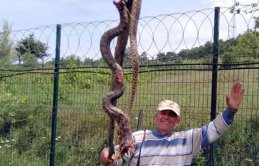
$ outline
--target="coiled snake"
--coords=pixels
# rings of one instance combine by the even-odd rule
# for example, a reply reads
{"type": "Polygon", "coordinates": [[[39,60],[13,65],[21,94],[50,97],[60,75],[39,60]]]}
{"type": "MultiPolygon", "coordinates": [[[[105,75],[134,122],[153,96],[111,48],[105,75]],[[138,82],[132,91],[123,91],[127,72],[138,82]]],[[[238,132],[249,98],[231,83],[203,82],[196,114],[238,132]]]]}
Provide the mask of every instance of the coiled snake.
{"type": "Polygon", "coordinates": [[[103,97],[103,101],[102,103],[104,111],[113,119],[118,123],[119,131],[119,139],[118,139],[120,147],[118,152],[119,156],[124,154],[133,144],[132,136],[129,123],[129,119],[125,113],[115,106],[116,100],[123,95],[125,87],[124,88],[123,71],[121,67],[112,55],[110,48],[110,44],[112,40],[126,29],[128,25],[128,18],[127,11],[125,6],[125,2],[126,1],[122,0],[118,2],[114,2],[119,12],[120,16],[120,22],[118,26],[114,28],[109,30],[102,35],[100,43],[100,50],[103,58],[112,72],[112,83],[110,91],[103,97]]]}

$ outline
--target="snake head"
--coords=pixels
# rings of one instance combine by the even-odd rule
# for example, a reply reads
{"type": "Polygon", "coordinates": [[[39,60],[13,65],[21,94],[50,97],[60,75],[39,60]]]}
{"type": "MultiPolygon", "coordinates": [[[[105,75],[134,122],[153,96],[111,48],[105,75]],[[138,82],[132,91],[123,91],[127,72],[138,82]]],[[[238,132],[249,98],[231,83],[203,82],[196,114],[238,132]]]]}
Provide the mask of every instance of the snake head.
{"type": "Polygon", "coordinates": [[[132,141],[131,143],[124,143],[120,145],[119,149],[115,154],[115,159],[117,160],[123,157],[126,153],[131,154],[135,152],[135,145],[132,141]]]}

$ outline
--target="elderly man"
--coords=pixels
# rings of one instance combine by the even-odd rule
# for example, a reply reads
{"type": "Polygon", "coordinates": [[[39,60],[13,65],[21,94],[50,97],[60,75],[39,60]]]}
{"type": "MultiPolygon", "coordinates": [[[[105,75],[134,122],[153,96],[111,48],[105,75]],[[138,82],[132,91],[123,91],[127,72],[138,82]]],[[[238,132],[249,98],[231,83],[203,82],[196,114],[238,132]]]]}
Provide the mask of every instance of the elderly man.
{"type": "Polygon", "coordinates": [[[100,155],[100,162],[105,165],[121,165],[127,161],[131,166],[148,165],[156,165],[154,166],[163,165],[191,165],[192,160],[196,154],[218,138],[227,130],[233,121],[234,115],[237,111],[244,95],[244,90],[240,82],[234,82],[230,92],[226,99],[227,108],[217,116],[214,120],[200,128],[196,128],[179,132],[174,132],[173,130],[180,122],[180,108],[178,104],[170,100],[165,100],[160,102],[157,109],[157,112],[154,117],[156,126],[151,130],[143,130],[134,132],[133,136],[135,140],[135,152],[126,154],[123,159],[120,160],[108,159],[108,149],[104,148],[100,155]]]}

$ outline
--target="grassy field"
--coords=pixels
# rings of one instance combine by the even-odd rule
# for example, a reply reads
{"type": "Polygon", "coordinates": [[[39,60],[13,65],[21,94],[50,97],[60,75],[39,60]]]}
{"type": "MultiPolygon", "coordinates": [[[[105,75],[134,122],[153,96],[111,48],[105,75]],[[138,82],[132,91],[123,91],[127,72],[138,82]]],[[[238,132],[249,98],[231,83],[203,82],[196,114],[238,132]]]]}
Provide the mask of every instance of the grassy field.
{"type": "MultiPolygon", "coordinates": [[[[1,116],[5,118],[11,125],[10,131],[4,134],[3,130],[6,123],[5,119],[1,119],[2,133],[0,139],[0,165],[47,165],[49,161],[49,148],[51,128],[52,97],[53,91],[53,79],[51,74],[26,74],[7,78],[1,81],[1,95],[0,99],[1,109],[1,116]]],[[[104,145],[107,135],[107,129],[108,119],[106,115],[102,110],[101,102],[102,98],[109,88],[110,75],[105,74],[85,72],[69,72],[60,75],[59,97],[58,110],[56,148],[56,165],[98,165],[98,152],[104,145]]],[[[212,78],[211,71],[179,70],[163,71],[140,73],[137,94],[135,99],[131,121],[133,132],[136,128],[138,111],[143,108],[144,114],[142,128],[147,129],[153,127],[153,118],[158,102],[164,99],[170,99],[175,101],[180,104],[182,113],[181,124],[176,130],[187,129],[204,125],[210,120],[211,90],[212,78]]],[[[215,157],[220,164],[228,165],[237,164],[258,160],[258,151],[259,143],[258,139],[259,124],[258,120],[259,114],[259,69],[252,69],[248,70],[219,70],[217,89],[217,113],[226,107],[225,101],[225,97],[228,93],[232,83],[236,80],[240,80],[243,84],[246,90],[242,105],[236,117],[232,129],[227,133],[217,143],[217,152],[215,157]],[[234,150],[239,148],[239,154],[234,150]]],[[[119,100],[118,105],[123,111],[126,108],[130,89],[130,75],[125,75],[126,90],[123,96],[119,100]]],[[[202,153],[194,160],[201,165],[206,163],[206,154],[202,153]]]]}

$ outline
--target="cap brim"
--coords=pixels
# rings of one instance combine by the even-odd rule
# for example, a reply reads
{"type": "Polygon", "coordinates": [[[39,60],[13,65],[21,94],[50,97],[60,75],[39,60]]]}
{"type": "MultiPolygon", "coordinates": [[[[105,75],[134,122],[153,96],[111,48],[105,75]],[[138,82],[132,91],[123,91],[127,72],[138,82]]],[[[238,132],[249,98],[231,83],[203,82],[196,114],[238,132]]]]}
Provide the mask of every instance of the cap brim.
{"type": "Polygon", "coordinates": [[[174,112],[177,116],[180,116],[180,114],[171,107],[162,107],[164,108],[159,108],[158,111],[170,110],[174,112]]]}

